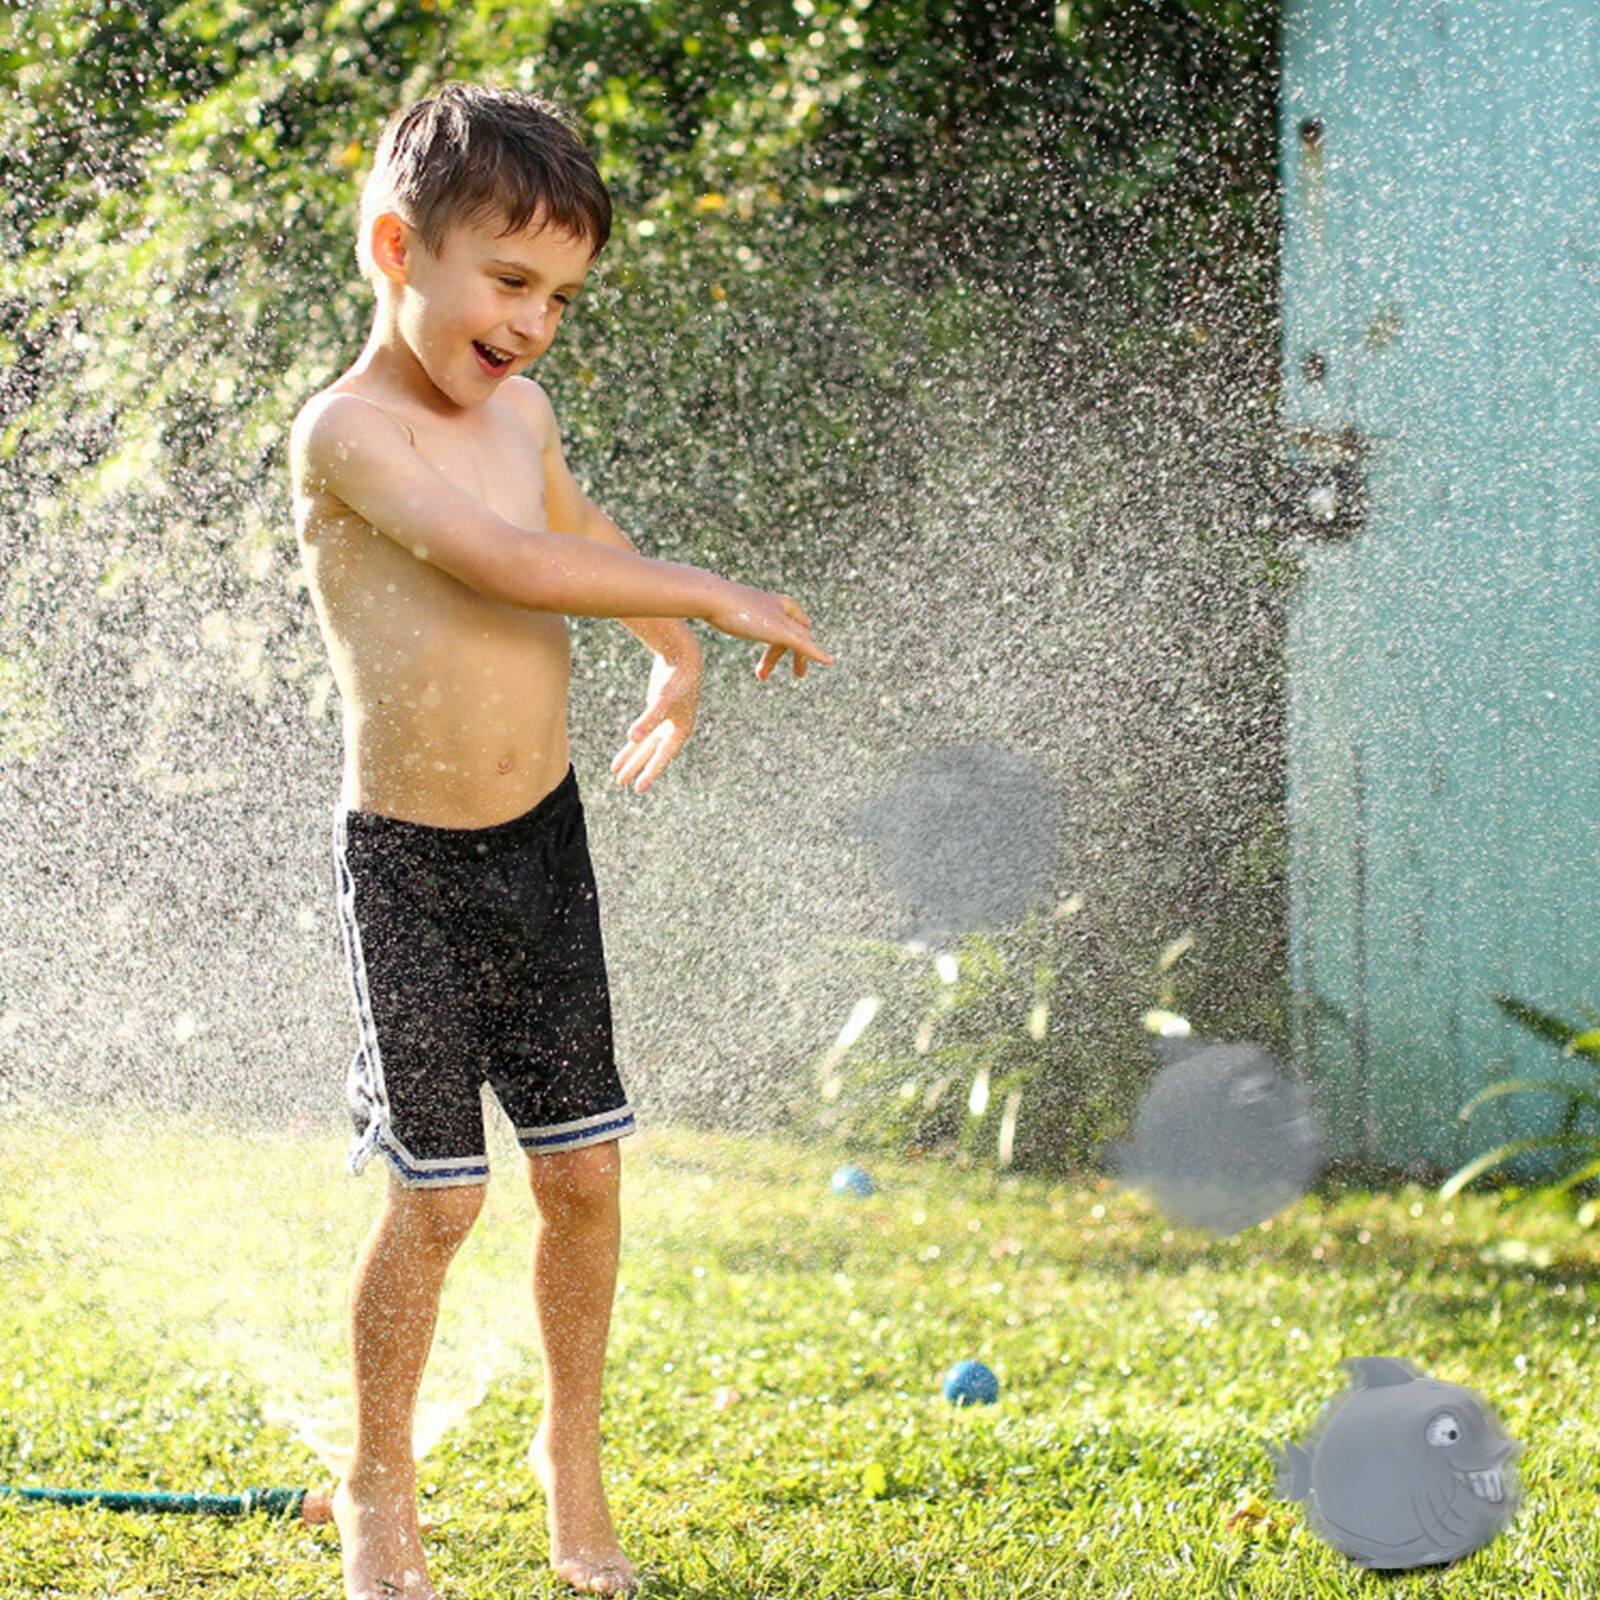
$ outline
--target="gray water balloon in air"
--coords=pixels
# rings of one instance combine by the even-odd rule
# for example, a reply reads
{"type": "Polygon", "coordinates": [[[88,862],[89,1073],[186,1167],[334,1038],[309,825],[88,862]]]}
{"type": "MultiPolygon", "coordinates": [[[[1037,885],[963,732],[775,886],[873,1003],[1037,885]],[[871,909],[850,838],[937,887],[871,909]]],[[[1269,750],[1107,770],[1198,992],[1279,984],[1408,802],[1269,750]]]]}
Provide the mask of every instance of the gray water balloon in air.
{"type": "Polygon", "coordinates": [[[1314,1435],[1302,1445],[1267,1446],[1277,1468],[1279,1494],[1306,1503],[1310,1527],[1328,1543],[1364,1567],[1396,1569],[1454,1561],[1487,1543],[1511,1521],[1518,1497],[1512,1461],[1523,1446],[1509,1438],[1486,1403],[1470,1389],[1432,1379],[1410,1363],[1391,1357],[1362,1357],[1342,1362],[1361,1382],[1325,1408],[1314,1435]]]}
{"type": "Polygon", "coordinates": [[[1250,1043],[1200,1043],[1166,1038],[1157,1043],[1166,1065],[1145,1090],[1130,1143],[1110,1153],[1120,1179],[1144,1190],[1173,1219],[1227,1236],[1264,1221],[1298,1200],[1321,1166],[1322,1138],[1307,1088],[1284,1074],[1268,1051],[1250,1043]]]}
{"type": "Polygon", "coordinates": [[[846,820],[847,832],[869,844],[907,913],[895,937],[936,944],[972,931],[1014,925],[1031,905],[1048,895],[1056,838],[1059,804],[1043,765],[1031,757],[993,745],[977,744],[934,749],[915,756],[886,790],[857,808],[846,820]]]}

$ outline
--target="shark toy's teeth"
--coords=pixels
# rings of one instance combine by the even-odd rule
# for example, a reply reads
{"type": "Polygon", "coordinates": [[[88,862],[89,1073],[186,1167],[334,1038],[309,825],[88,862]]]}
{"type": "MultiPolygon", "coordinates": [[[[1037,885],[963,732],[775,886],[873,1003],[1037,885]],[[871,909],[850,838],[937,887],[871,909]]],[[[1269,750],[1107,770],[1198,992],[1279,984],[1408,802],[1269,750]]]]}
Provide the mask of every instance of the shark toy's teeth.
{"type": "Polygon", "coordinates": [[[1493,1504],[1499,1504],[1505,1498],[1505,1484],[1502,1470],[1495,1468],[1460,1474],[1476,1497],[1493,1504]]]}

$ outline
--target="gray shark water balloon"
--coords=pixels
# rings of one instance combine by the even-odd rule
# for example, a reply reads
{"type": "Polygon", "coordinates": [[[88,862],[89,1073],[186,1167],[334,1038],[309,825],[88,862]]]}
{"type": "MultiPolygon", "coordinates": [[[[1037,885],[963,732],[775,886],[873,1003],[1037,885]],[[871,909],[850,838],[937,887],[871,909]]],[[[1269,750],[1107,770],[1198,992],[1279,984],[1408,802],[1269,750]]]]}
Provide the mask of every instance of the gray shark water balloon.
{"type": "Polygon", "coordinates": [[[1184,1039],[1161,1039],[1156,1046],[1167,1064],[1144,1092],[1131,1141],[1109,1153],[1118,1176],[1126,1185],[1143,1188],[1171,1218],[1225,1237],[1266,1220],[1297,1200],[1320,1168],[1322,1140],[1307,1088],[1284,1074],[1268,1051],[1249,1043],[1200,1044],[1184,1039]]]}
{"type": "Polygon", "coordinates": [[[1314,1435],[1302,1445],[1270,1446],[1282,1496],[1306,1502],[1309,1525],[1320,1537],[1363,1567],[1398,1569],[1453,1561],[1483,1546],[1507,1525],[1516,1509],[1517,1491],[1512,1463],[1521,1446],[1506,1435],[1487,1404],[1471,1390],[1430,1378],[1409,1363],[1392,1357],[1362,1357],[1342,1362],[1361,1382],[1325,1408],[1314,1435]]]}
{"type": "Polygon", "coordinates": [[[1033,902],[1048,896],[1055,849],[1059,803],[1042,764],[1030,756],[985,743],[932,749],[910,759],[900,777],[884,792],[858,807],[845,821],[846,831],[869,844],[908,914],[895,936],[935,945],[968,932],[1015,924],[1033,902]]]}

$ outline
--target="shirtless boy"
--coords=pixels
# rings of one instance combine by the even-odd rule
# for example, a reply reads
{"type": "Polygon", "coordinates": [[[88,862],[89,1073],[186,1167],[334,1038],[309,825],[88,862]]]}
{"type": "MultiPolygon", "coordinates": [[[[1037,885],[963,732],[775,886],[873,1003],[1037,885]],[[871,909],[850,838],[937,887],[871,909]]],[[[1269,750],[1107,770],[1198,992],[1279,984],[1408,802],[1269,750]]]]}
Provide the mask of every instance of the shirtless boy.
{"type": "Polygon", "coordinates": [[[767,645],[755,670],[763,680],[791,652],[795,676],[830,662],[796,601],[683,565],[643,558],[570,476],[549,398],[520,371],[543,355],[610,231],[610,200],[591,158],[557,113],[532,97],[453,84],[390,119],[363,195],[358,256],[378,299],[370,337],[354,364],[301,409],[290,436],[297,535],[314,605],[343,703],[344,771],[332,822],[337,907],[361,1038],[348,1077],[354,1172],[380,1153],[390,1169],[382,1209],[359,1255],[350,1305],[357,1444],[334,1500],[348,1600],[433,1600],[417,1519],[410,1424],[447,1265],[479,1213],[488,1176],[479,1085],[487,1080],[516,1130],[536,1204],[533,1293],[545,1367],[545,1412],[529,1451],[547,1495],[551,1566],[578,1591],[619,1594],[638,1583],[612,1526],[599,1465],[601,1384],[619,1249],[619,1144],[635,1123],[615,1063],[598,909],[567,730],[568,614],[619,618],[654,654],[648,706],[610,766],[617,782],[645,792],[676,755],[694,726],[703,659],[685,618],[767,645]]]}

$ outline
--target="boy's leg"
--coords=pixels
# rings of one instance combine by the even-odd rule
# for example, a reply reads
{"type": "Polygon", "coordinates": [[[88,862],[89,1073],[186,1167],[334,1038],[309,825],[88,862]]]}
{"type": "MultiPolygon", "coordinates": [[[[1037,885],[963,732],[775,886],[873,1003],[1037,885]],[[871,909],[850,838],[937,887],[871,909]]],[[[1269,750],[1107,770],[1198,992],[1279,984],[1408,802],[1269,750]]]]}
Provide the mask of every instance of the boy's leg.
{"type": "Polygon", "coordinates": [[[351,1300],[351,1347],[356,1409],[356,1443],[350,1466],[335,1495],[335,1517],[341,1535],[347,1600],[432,1600],[418,1529],[411,1433],[415,1401],[434,1330],[442,1284],[448,1264],[480,1212],[485,1192],[483,1184],[406,1188],[391,1173],[383,1207],[359,1254],[351,1300]]]}
{"type": "Polygon", "coordinates": [[[621,1550],[609,1514],[600,1466],[600,1424],[602,1379],[620,1247],[620,1149],[615,1139],[567,1151],[527,1155],[529,1178],[538,1209],[534,1247],[533,1292],[544,1357],[546,1408],[531,1453],[547,1492],[552,1566],[567,1581],[583,1592],[616,1594],[636,1587],[636,1572],[621,1550]]]}

